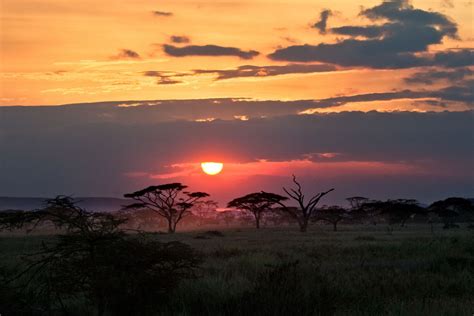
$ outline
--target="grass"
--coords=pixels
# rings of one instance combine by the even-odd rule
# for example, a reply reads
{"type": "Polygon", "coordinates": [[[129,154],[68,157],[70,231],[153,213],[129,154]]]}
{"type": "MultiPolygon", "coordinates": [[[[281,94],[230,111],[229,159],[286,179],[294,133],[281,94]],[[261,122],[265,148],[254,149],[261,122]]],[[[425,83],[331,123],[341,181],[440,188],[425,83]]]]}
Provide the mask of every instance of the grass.
{"type": "MultiPolygon", "coordinates": [[[[383,226],[341,226],[339,232],[332,232],[328,226],[319,226],[305,233],[298,232],[296,228],[230,229],[217,232],[187,232],[170,235],[157,234],[152,237],[164,241],[178,240],[184,242],[201,251],[206,258],[197,278],[182,282],[169,303],[156,315],[287,315],[291,314],[308,315],[472,315],[474,311],[474,237],[472,231],[464,228],[450,231],[436,229],[433,235],[427,225],[414,225],[388,233],[383,226]]],[[[0,237],[0,261],[10,266],[16,264],[23,253],[34,251],[47,236],[8,237],[0,237]]]]}

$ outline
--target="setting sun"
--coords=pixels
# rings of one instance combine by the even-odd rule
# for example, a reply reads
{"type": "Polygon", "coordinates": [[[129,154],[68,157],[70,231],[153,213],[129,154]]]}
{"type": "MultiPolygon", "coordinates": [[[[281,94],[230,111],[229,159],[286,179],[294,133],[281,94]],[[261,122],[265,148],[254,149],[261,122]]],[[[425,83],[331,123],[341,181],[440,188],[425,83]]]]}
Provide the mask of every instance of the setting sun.
{"type": "Polygon", "coordinates": [[[216,175],[220,173],[222,171],[223,167],[223,163],[215,162],[202,162],[201,165],[202,170],[207,174],[210,175],[216,175]]]}

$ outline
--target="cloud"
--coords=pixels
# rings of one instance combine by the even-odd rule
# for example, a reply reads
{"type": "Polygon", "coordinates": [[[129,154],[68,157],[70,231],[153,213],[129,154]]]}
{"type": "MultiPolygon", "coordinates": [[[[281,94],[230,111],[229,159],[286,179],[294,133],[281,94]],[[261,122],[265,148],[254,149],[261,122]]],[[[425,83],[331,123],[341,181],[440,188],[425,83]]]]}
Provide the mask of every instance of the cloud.
{"type": "Polygon", "coordinates": [[[177,80],[176,77],[181,77],[185,75],[183,72],[183,74],[164,71],[147,71],[143,72],[143,75],[149,77],[154,77],[158,78],[157,83],[159,85],[170,85],[184,83],[180,80],[177,80]]]}
{"type": "Polygon", "coordinates": [[[195,56],[234,56],[238,57],[242,59],[251,59],[259,55],[259,52],[253,50],[245,51],[238,48],[232,47],[226,47],[215,45],[205,45],[201,46],[197,45],[192,45],[180,47],[175,46],[166,44],[163,46],[164,52],[168,55],[176,57],[195,56]]]}
{"type": "Polygon", "coordinates": [[[159,85],[171,85],[183,83],[182,81],[174,79],[167,77],[160,77],[157,83],[159,85]]]}
{"type": "Polygon", "coordinates": [[[314,24],[314,28],[318,29],[321,34],[325,34],[326,33],[327,21],[330,15],[331,17],[332,13],[330,10],[326,9],[324,10],[322,10],[320,14],[320,20],[316,23],[314,24]]]}
{"type": "MultiPolygon", "coordinates": [[[[382,4],[362,11],[361,15],[368,17],[369,19],[376,20],[386,19],[393,23],[398,23],[402,26],[407,26],[414,30],[423,30],[428,32],[435,30],[439,31],[438,36],[447,36],[453,38],[458,38],[457,31],[457,25],[446,16],[438,12],[426,11],[420,9],[416,9],[410,4],[408,0],[393,0],[383,2],[382,4]]],[[[388,28],[389,31],[394,29],[388,28]]]]}
{"type": "Polygon", "coordinates": [[[474,73],[471,69],[467,68],[458,68],[451,70],[446,70],[432,69],[425,71],[421,72],[417,72],[407,78],[405,78],[405,82],[411,84],[421,84],[432,85],[440,81],[445,81],[449,83],[460,83],[465,79],[474,75],[474,73]]]}
{"type": "Polygon", "coordinates": [[[379,26],[343,26],[341,27],[336,27],[331,29],[331,32],[337,34],[341,35],[345,35],[355,37],[378,38],[384,35],[384,28],[379,26]]]}
{"type": "Polygon", "coordinates": [[[217,70],[195,70],[194,74],[216,74],[218,80],[247,77],[268,77],[289,74],[304,73],[308,73],[329,72],[338,70],[334,65],[322,64],[289,64],[282,66],[266,66],[244,65],[235,69],[217,70]]]}
{"type": "MultiPolygon", "coordinates": [[[[459,66],[473,63],[471,49],[454,52],[441,52],[434,54],[428,54],[429,45],[440,44],[446,37],[458,40],[458,29],[456,23],[441,13],[416,9],[405,0],[391,0],[374,7],[360,11],[360,15],[374,22],[382,21],[382,24],[376,24],[364,26],[355,26],[351,25],[327,29],[332,33],[349,37],[334,43],[322,43],[315,45],[295,45],[278,49],[269,55],[270,59],[297,62],[318,62],[331,63],[348,67],[393,68],[406,68],[432,65],[459,66]]],[[[326,30],[326,20],[321,20],[322,23],[314,26],[319,30],[326,30]]]]}
{"type": "Polygon", "coordinates": [[[465,80],[459,83],[437,90],[427,93],[432,97],[437,98],[440,100],[445,100],[449,101],[462,102],[468,107],[472,109],[474,108],[474,79],[468,79],[470,80],[465,80]]]}
{"type": "Polygon", "coordinates": [[[180,36],[174,35],[170,37],[170,41],[174,43],[188,43],[190,42],[190,38],[186,36],[180,36]]]}
{"type": "Polygon", "coordinates": [[[474,49],[458,49],[456,50],[450,50],[443,52],[439,52],[434,55],[434,59],[432,63],[434,65],[438,65],[448,67],[462,67],[467,66],[474,65],[474,49]]]}
{"type": "Polygon", "coordinates": [[[433,90],[409,90],[409,89],[398,91],[353,95],[333,97],[314,101],[314,108],[303,111],[305,113],[314,113],[316,109],[344,106],[351,103],[384,101],[405,99],[409,100],[426,99],[432,99],[430,100],[423,100],[426,102],[431,101],[431,105],[437,105],[444,106],[446,101],[463,103],[466,108],[474,109],[474,80],[468,80],[460,81],[450,86],[433,90]]]}
{"type": "Polygon", "coordinates": [[[111,59],[117,60],[130,59],[141,59],[140,55],[136,52],[132,50],[128,49],[121,49],[117,55],[111,57],[111,59]]]}
{"type": "MultiPolygon", "coordinates": [[[[256,172],[247,172],[241,188],[250,189],[245,184],[280,189],[282,181],[289,181],[293,171],[305,179],[318,179],[320,185],[334,185],[343,197],[355,193],[375,192],[392,196],[408,188],[410,195],[419,198],[444,197],[455,193],[472,194],[473,173],[471,166],[474,155],[472,127],[472,112],[411,113],[407,112],[391,113],[359,112],[317,115],[292,115],[244,120],[215,120],[211,122],[199,122],[179,120],[163,121],[149,119],[166,115],[178,117],[182,106],[196,116],[208,117],[205,108],[201,111],[202,100],[193,100],[193,108],[188,107],[191,101],[170,100],[154,106],[117,107],[115,102],[49,107],[12,107],[0,108],[0,146],[2,150],[0,169],[0,192],[5,195],[20,195],[49,196],[60,194],[119,196],[125,192],[169,180],[152,179],[145,175],[168,174],[169,166],[218,159],[231,164],[241,165],[237,171],[244,173],[249,162],[256,172]],[[276,164],[269,162],[280,162],[282,172],[274,174],[261,170],[267,178],[258,180],[251,175],[258,174],[259,166],[270,167],[276,164]],[[398,166],[410,172],[396,173],[390,166],[398,166]],[[303,160],[303,165],[310,164],[310,169],[298,163],[282,163],[303,160]],[[366,173],[372,166],[377,166],[376,171],[366,173]],[[254,164],[265,159],[269,164],[254,164]],[[129,177],[130,173],[143,176],[129,177]]],[[[222,182],[213,182],[206,178],[185,177],[181,180],[209,190],[217,200],[232,187],[240,187],[230,178],[228,187],[222,182]]],[[[259,106],[258,102],[249,103],[248,110],[259,106]]],[[[225,100],[213,108],[226,107],[225,100]]],[[[275,103],[270,106],[276,108],[285,104],[275,103]]],[[[145,104],[152,101],[133,101],[145,104]]]]}
{"type": "Polygon", "coordinates": [[[169,17],[175,15],[171,12],[163,11],[152,11],[153,15],[163,17],[169,17]]]}

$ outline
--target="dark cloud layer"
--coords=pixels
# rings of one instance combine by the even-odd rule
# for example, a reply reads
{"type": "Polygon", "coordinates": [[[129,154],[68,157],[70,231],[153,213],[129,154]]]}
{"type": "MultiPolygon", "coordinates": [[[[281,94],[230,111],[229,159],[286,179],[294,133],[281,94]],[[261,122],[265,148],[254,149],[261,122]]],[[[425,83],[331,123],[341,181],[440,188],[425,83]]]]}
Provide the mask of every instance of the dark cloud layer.
{"type": "Polygon", "coordinates": [[[468,68],[459,68],[451,70],[445,70],[431,69],[426,71],[418,72],[409,77],[405,79],[405,82],[411,84],[421,84],[432,85],[440,81],[445,81],[449,83],[458,83],[462,82],[466,78],[474,76],[474,72],[468,68]]]}
{"type": "Polygon", "coordinates": [[[232,47],[226,47],[215,45],[191,45],[187,46],[179,47],[172,45],[166,44],[163,45],[163,49],[166,54],[174,57],[197,56],[234,56],[238,57],[242,59],[251,59],[259,55],[259,52],[253,50],[245,51],[238,48],[232,47]]]}
{"type": "MultiPolygon", "coordinates": [[[[455,51],[439,52],[435,54],[428,54],[429,45],[440,44],[446,37],[458,39],[457,25],[446,16],[438,12],[426,11],[414,8],[407,0],[392,0],[362,11],[360,15],[374,22],[381,22],[383,23],[364,26],[345,26],[328,29],[330,32],[349,37],[338,42],[329,44],[323,43],[316,45],[296,45],[279,49],[269,55],[270,59],[297,62],[320,62],[331,63],[343,66],[359,66],[377,68],[404,68],[435,65],[454,67],[473,65],[472,50],[468,49],[455,51]]],[[[327,14],[323,16],[324,10],[320,21],[314,26],[320,31],[326,31],[327,14]]]]}
{"type": "Polygon", "coordinates": [[[439,52],[434,55],[434,59],[432,62],[433,65],[436,65],[448,67],[461,67],[474,65],[474,49],[459,49],[457,50],[451,50],[444,52],[439,52]]]}
{"type": "Polygon", "coordinates": [[[443,101],[461,102],[467,107],[474,110],[474,80],[465,80],[453,85],[438,89],[432,90],[405,90],[389,92],[373,93],[354,95],[335,97],[314,101],[315,108],[320,108],[337,106],[341,106],[350,103],[358,102],[398,100],[403,99],[411,100],[422,99],[432,99],[432,101],[438,101],[438,104],[444,104],[443,101]]]}
{"type": "MultiPolygon", "coordinates": [[[[287,116],[253,119],[246,121],[233,120],[202,123],[182,120],[163,122],[148,120],[160,106],[121,108],[107,104],[50,107],[14,107],[0,108],[0,147],[2,151],[0,158],[0,191],[2,195],[52,195],[60,193],[82,195],[119,195],[154,181],[126,176],[131,173],[158,173],[169,172],[168,165],[183,162],[193,162],[204,154],[220,153],[241,162],[265,159],[272,161],[286,161],[308,157],[319,159],[317,153],[339,153],[332,161],[371,161],[409,164],[428,172],[426,176],[414,174],[387,177],[383,175],[370,181],[363,176],[355,177],[350,175],[332,178],[322,173],[319,179],[336,185],[341,194],[355,193],[363,188],[373,192],[394,187],[400,190],[408,187],[396,185],[402,183],[411,188],[413,197],[426,198],[428,187],[438,188],[437,195],[470,194],[473,188],[471,162],[474,157],[472,125],[473,112],[413,113],[404,112],[396,113],[359,112],[321,115],[287,116]],[[116,119],[110,119],[120,112],[116,119]]],[[[269,177],[265,184],[275,183],[275,178],[269,177]]],[[[171,101],[177,109],[182,101],[171,101]]],[[[194,112],[199,112],[197,104],[194,112]]],[[[393,197],[393,192],[386,192],[393,197]]]]}
{"type": "Polygon", "coordinates": [[[235,69],[219,70],[195,70],[194,74],[216,74],[218,80],[246,77],[265,77],[282,75],[287,74],[308,73],[312,73],[336,71],[337,69],[334,65],[322,64],[287,64],[289,65],[277,66],[266,66],[244,65],[235,69]]]}

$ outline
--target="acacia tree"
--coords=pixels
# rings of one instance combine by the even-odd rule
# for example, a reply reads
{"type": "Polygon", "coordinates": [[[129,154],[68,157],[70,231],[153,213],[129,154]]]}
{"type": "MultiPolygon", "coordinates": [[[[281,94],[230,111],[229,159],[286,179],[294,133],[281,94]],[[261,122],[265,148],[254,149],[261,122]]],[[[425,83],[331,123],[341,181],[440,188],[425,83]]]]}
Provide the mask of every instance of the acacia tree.
{"type": "Polygon", "coordinates": [[[191,192],[183,191],[188,187],[180,183],[171,183],[156,186],[150,186],[144,189],[131,193],[125,194],[124,197],[135,200],[136,202],[123,208],[127,210],[134,210],[149,209],[167,220],[169,234],[170,233],[174,233],[177,225],[186,215],[190,214],[190,210],[200,201],[204,198],[209,196],[209,194],[202,192],[191,192]]]}
{"type": "Polygon", "coordinates": [[[377,201],[371,201],[364,203],[362,207],[369,213],[382,216],[388,219],[389,224],[399,223],[403,228],[407,220],[413,216],[418,215],[424,215],[426,212],[424,208],[419,205],[419,202],[413,199],[395,199],[397,200],[377,201]]]}
{"type": "Polygon", "coordinates": [[[297,188],[292,188],[288,189],[284,187],[283,188],[286,194],[293,200],[297,202],[298,206],[297,208],[287,206],[280,200],[269,198],[277,204],[281,206],[283,210],[296,220],[300,228],[300,232],[306,232],[310,218],[315,214],[316,207],[322,197],[326,195],[334,190],[334,188],[319,193],[313,196],[307,201],[301,187],[300,183],[297,181],[295,176],[293,174],[293,181],[297,188]]]}
{"type": "Polygon", "coordinates": [[[328,222],[332,224],[333,226],[333,231],[337,231],[337,226],[340,221],[346,218],[348,214],[347,210],[341,207],[337,206],[331,206],[327,207],[327,206],[318,209],[315,217],[315,221],[319,221],[320,220],[328,222]]]}
{"type": "Polygon", "coordinates": [[[256,224],[256,228],[259,229],[260,227],[260,221],[264,212],[270,211],[273,205],[279,202],[287,200],[287,198],[274,193],[262,192],[258,192],[254,193],[251,193],[233,200],[228,203],[227,207],[232,208],[243,210],[249,212],[254,216],[256,224]]]}
{"type": "Polygon", "coordinates": [[[345,199],[349,202],[349,203],[351,207],[351,210],[360,210],[364,203],[370,202],[369,201],[369,199],[365,197],[357,196],[352,196],[354,197],[349,197],[345,199]]]}
{"type": "Polygon", "coordinates": [[[455,197],[451,197],[444,200],[442,200],[432,203],[428,208],[428,210],[437,214],[443,221],[445,229],[457,227],[456,223],[456,219],[462,218],[467,221],[474,221],[474,207],[473,203],[469,200],[464,198],[455,197]]]}

